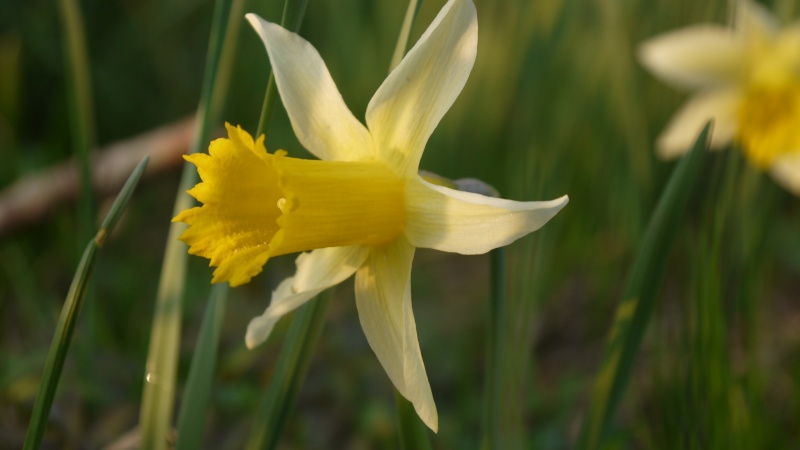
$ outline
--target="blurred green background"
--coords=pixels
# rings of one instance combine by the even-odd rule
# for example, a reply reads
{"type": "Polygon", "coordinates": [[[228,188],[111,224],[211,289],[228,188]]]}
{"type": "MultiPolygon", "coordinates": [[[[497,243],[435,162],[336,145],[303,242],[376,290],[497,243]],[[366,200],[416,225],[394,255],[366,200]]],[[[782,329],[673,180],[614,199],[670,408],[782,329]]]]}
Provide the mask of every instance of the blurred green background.
{"type": "MultiPolygon", "coordinates": [[[[565,449],[574,445],[631,259],[674,163],[656,160],[651,143],[684,97],[647,75],[635,62],[635,44],[665,31],[703,21],[728,22],[730,1],[476,0],[479,28],[478,61],[464,90],[429,142],[420,168],[451,178],[476,177],[496,186],[505,198],[546,201],[568,193],[571,203],[544,228],[508,247],[509,323],[505,330],[508,355],[504,425],[510,448],[565,449]]],[[[671,256],[659,301],[609,444],[611,448],[796,448],[800,433],[800,202],[730,151],[713,155],[671,256]],[[730,195],[729,208],[719,212],[723,196],[730,195]],[[723,193],[723,179],[734,186],[723,193]]],[[[136,427],[155,294],[180,168],[177,164],[143,180],[95,271],[94,299],[79,323],[45,439],[46,448],[103,448],[136,427]]],[[[81,2],[87,40],[98,147],[103,147],[192,115],[198,104],[213,4],[206,0],[161,1],[81,2]]],[[[55,323],[83,246],[75,202],[63,202],[40,220],[0,236],[0,448],[18,448],[22,443],[55,323]]],[[[419,250],[414,263],[412,288],[420,343],[440,416],[440,431],[433,439],[434,448],[476,448],[479,440],[485,361],[490,259],[419,250]]],[[[53,1],[0,1],[0,187],[72,158],[62,29],[53,1]]],[[[285,448],[391,448],[397,444],[392,387],[360,330],[350,280],[337,289],[324,332],[283,443],[285,448]]],[[[250,352],[243,345],[247,321],[266,307],[271,289],[293,269],[293,256],[275,259],[252,283],[231,291],[208,424],[204,432],[206,448],[240,448],[279,351],[287,319],[265,345],[250,352]]],[[[368,101],[386,75],[407,4],[401,1],[311,0],[300,33],[319,50],[350,109],[362,120],[368,101]]],[[[224,120],[254,130],[270,67],[262,45],[250,27],[242,26],[224,120]]],[[[210,270],[203,259],[192,257],[185,304],[178,392],[186,374],[209,290],[210,270]]],[[[295,138],[281,105],[276,108],[266,146],[308,158],[295,138]]],[[[413,44],[445,2],[425,0],[410,38],[413,44]]],[[[250,1],[245,10],[279,22],[283,1],[250,1]]],[[[790,0],[766,3],[786,22],[799,10],[790,0]]]]}

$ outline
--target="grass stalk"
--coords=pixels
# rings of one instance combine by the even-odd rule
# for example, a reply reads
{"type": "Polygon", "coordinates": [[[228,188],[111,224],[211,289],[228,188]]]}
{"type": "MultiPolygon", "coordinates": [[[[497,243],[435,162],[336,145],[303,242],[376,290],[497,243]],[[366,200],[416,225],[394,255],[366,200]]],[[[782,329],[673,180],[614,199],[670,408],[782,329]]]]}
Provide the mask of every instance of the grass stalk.
{"type": "Polygon", "coordinates": [[[275,449],[284,429],[310,365],[315,348],[323,329],[325,316],[335,289],[331,288],[321,294],[315,299],[300,307],[295,314],[287,334],[285,343],[282,348],[275,371],[255,416],[253,428],[246,449],[251,450],[275,449]]]}
{"type": "Polygon", "coordinates": [[[711,127],[709,123],[700,134],[691,149],[682,159],[675,169],[660,199],[635,257],[613,325],[603,361],[591,396],[588,413],[583,425],[579,448],[588,449],[600,448],[628,383],[644,333],[653,311],[657,292],[674,238],[681,227],[681,221],[707,156],[708,138],[711,127]]]}
{"type": "MultiPolygon", "coordinates": [[[[83,18],[77,0],[59,0],[58,4],[63,30],[63,42],[66,59],[67,84],[66,88],[72,150],[78,163],[80,184],[78,200],[78,222],[77,243],[78,247],[91,239],[95,228],[95,205],[92,181],[90,155],[95,143],[95,127],[91,89],[91,77],[83,18]]],[[[83,330],[77,342],[79,368],[85,387],[93,386],[92,354],[97,332],[97,313],[90,282],[85,293],[83,330]]]]}
{"type": "Polygon", "coordinates": [[[86,246],[66,298],[46,361],[44,370],[24,445],[25,450],[37,449],[40,447],[50,411],[77,320],[85,299],[86,290],[92,275],[98,251],[102,248],[120,217],[143,173],[148,161],[146,156],[134,170],[120,192],[99,230],[86,246]]]}
{"type": "MultiPolygon", "coordinates": [[[[259,120],[255,135],[256,137],[266,133],[272,114],[277,97],[277,90],[273,72],[270,70],[267,87],[263,102],[259,120]]],[[[281,22],[281,26],[290,31],[298,32],[304,16],[308,0],[286,0],[284,6],[281,22]]]]}
{"type": "Polygon", "coordinates": [[[506,365],[505,352],[505,330],[508,325],[506,312],[505,259],[505,251],[502,247],[490,252],[491,264],[491,289],[490,308],[488,332],[489,338],[486,376],[483,441],[483,447],[490,449],[502,449],[501,425],[503,405],[503,383],[506,365]]]}
{"type": "Polygon", "coordinates": [[[432,448],[430,443],[427,426],[421,420],[415,410],[413,404],[406,399],[396,389],[394,390],[396,407],[399,445],[402,450],[429,450],[432,448]]]}
{"type": "Polygon", "coordinates": [[[215,285],[212,290],[200,330],[185,389],[184,396],[178,420],[176,450],[201,449],[206,412],[210,397],[218,347],[223,321],[225,315],[228,287],[227,283],[215,285]]]}
{"type": "Polygon", "coordinates": [[[80,242],[84,242],[91,238],[94,227],[94,206],[90,160],[90,153],[94,145],[94,116],[90,88],[91,80],[82,15],[76,0],[59,0],[58,5],[64,29],[64,48],[67,55],[67,86],[70,124],[73,150],[79,163],[80,173],[80,194],[79,199],[80,221],[80,242]]]}
{"type": "MultiPolygon", "coordinates": [[[[169,230],[157,295],[145,371],[145,382],[140,415],[141,448],[166,449],[172,421],[176,372],[179,353],[179,343],[187,257],[186,245],[177,240],[187,226],[182,223],[172,223],[169,230]]],[[[215,6],[201,96],[197,112],[196,130],[190,153],[200,152],[209,140],[211,129],[218,123],[228,85],[229,74],[234,57],[222,56],[233,51],[235,46],[226,43],[236,38],[241,17],[231,18],[232,0],[218,0],[215,6]]],[[[194,201],[184,192],[197,183],[197,173],[194,167],[185,164],[182,174],[173,211],[173,215],[191,207],[194,201]]]]}
{"type": "Polygon", "coordinates": [[[412,26],[416,19],[422,4],[422,0],[410,0],[395,49],[390,64],[389,70],[390,72],[398,65],[405,55],[412,26]]]}

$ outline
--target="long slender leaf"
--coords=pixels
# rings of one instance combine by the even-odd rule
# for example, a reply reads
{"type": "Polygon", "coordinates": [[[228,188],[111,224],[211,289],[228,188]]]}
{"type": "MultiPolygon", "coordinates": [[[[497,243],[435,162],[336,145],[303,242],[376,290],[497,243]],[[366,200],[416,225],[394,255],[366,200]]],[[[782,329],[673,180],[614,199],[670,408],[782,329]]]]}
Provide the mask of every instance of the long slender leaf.
{"type": "Polygon", "coordinates": [[[255,417],[252,432],[246,448],[250,450],[275,449],[283,431],[305,377],[313,355],[313,351],[322,332],[325,316],[335,289],[331,288],[297,310],[291,324],[274,373],[255,417]]]}
{"type": "Polygon", "coordinates": [[[707,124],[700,134],[689,153],[685,155],[674,171],[653,215],[636,256],[624,290],[622,303],[618,307],[605,355],[592,395],[588,413],[582,429],[581,448],[594,449],[601,446],[629,380],[642,338],[653,311],[658,287],[663,274],[673,241],[681,225],[681,221],[705,161],[711,124],[707,124]]]}
{"type": "MultiPolygon", "coordinates": [[[[80,194],[78,198],[78,210],[79,214],[77,240],[78,247],[91,238],[95,228],[95,209],[90,154],[95,144],[95,129],[88,54],[82,15],[77,0],[59,0],[58,4],[62,23],[64,36],[63,43],[66,56],[67,75],[67,98],[69,109],[70,132],[73,151],[80,168],[80,194]]],[[[78,364],[84,387],[94,386],[92,365],[98,318],[91,283],[87,288],[84,304],[84,313],[83,330],[77,342],[78,364]]]]}
{"type": "Polygon", "coordinates": [[[422,5],[422,0],[410,0],[408,7],[395,49],[390,65],[389,70],[393,70],[401,61],[405,54],[411,29],[422,5]]]}
{"type": "Polygon", "coordinates": [[[81,191],[79,202],[82,242],[90,238],[94,228],[93,222],[94,214],[93,196],[90,161],[89,154],[94,145],[94,118],[90,87],[91,82],[82,15],[76,0],[59,0],[58,4],[61,18],[64,28],[64,47],[67,55],[68,77],[68,101],[70,108],[69,116],[73,148],[79,162],[80,171],[81,191]]]}
{"type": "Polygon", "coordinates": [[[502,247],[491,251],[491,291],[488,335],[488,352],[486,374],[484,421],[484,448],[495,449],[501,449],[500,421],[502,416],[503,400],[503,378],[505,371],[505,353],[504,328],[508,324],[506,315],[505,268],[505,252],[502,247]]]}
{"type": "Polygon", "coordinates": [[[187,382],[178,422],[178,432],[176,446],[176,450],[198,449],[202,447],[202,441],[205,415],[210,396],[219,340],[225,313],[228,290],[228,284],[218,284],[213,287],[202,323],[187,382]]]}
{"type": "MultiPolygon", "coordinates": [[[[259,120],[256,131],[255,136],[259,136],[266,133],[272,114],[277,97],[276,85],[274,78],[274,74],[270,71],[267,87],[263,102],[259,120]]],[[[298,32],[304,16],[308,0],[286,0],[284,6],[281,22],[281,26],[291,31],[298,32]]]]}
{"type": "MultiPolygon", "coordinates": [[[[186,268],[187,253],[185,245],[177,239],[185,229],[184,223],[172,223],[169,230],[158,290],[145,371],[145,383],[140,414],[141,447],[151,449],[166,449],[173,411],[175,382],[177,364],[186,268]]],[[[231,48],[224,43],[236,33],[226,33],[231,9],[231,0],[217,0],[215,8],[202,90],[197,115],[196,130],[191,149],[192,153],[200,151],[208,141],[212,127],[218,123],[228,85],[228,73],[233,58],[223,58],[222,52],[231,48]]],[[[185,192],[197,182],[197,171],[189,165],[185,165],[183,171],[173,211],[173,216],[192,206],[193,200],[185,192]]]]}
{"type": "Polygon", "coordinates": [[[26,450],[39,448],[58,384],[77,320],[85,299],[86,289],[91,277],[96,261],[97,252],[101,249],[120,217],[143,173],[148,161],[146,156],[129,177],[96,235],[86,246],[66,298],[46,361],[43,375],[34,407],[24,446],[26,450]]]}
{"type": "Polygon", "coordinates": [[[403,450],[429,450],[431,447],[427,426],[422,422],[415,410],[412,403],[405,399],[395,388],[395,397],[398,427],[399,433],[398,433],[400,448],[403,450]]]}

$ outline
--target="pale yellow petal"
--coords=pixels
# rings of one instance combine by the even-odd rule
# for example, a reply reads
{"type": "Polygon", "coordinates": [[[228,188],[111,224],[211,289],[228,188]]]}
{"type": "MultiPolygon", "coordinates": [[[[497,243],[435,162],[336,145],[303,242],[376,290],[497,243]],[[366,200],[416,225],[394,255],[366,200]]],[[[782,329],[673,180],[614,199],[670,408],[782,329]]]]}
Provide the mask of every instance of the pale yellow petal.
{"type": "Polygon", "coordinates": [[[644,42],[638,47],[637,54],[640,63],[658,78],[678,88],[695,89],[717,84],[731,84],[744,77],[747,67],[744,41],[730,30],[721,26],[705,24],[690,27],[667,33],[644,42]]]}
{"type": "Polygon", "coordinates": [[[368,253],[367,247],[359,246],[349,246],[320,249],[301,254],[296,261],[297,271],[295,275],[284,280],[279,285],[272,295],[270,304],[263,314],[251,320],[248,326],[245,341],[248,348],[252,348],[267,340],[274,326],[281,317],[297,308],[326,289],[340,283],[355,273],[357,269],[363,265],[368,253]]]}
{"type": "Polygon", "coordinates": [[[756,2],[748,0],[739,0],[737,4],[735,26],[737,33],[740,33],[747,41],[761,41],[769,39],[773,37],[779,32],[780,28],[777,18],[764,6],[756,2]]]}
{"type": "Polygon", "coordinates": [[[794,151],[783,155],[775,159],[774,163],[770,169],[770,173],[777,182],[794,195],[800,196],[800,148],[794,151]]]}
{"type": "Polygon", "coordinates": [[[413,404],[417,413],[426,425],[434,431],[438,430],[438,416],[427,377],[419,346],[411,304],[410,285],[410,272],[415,248],[402,238],[385,247],[372,250],[363,268],[356,273],[356,301],[361,324],[370,345],[398,391],[413,404]]]}
{"type": "Polygon", "coordinates": [[[738,109],[742,100],[742,93],[735,89],[723,89],[700,93],[690,98],[675,114],[657,140],[657,150],[660,157],[667,159],[677,158],[689,150],[704,126],[710,120],[714,121],[710,145],[710,149],[720,149],[731,142],[736,134],[738,126],[738,109]]]}
{"type": "Polygon", "coordinates": [[[368,106],[366,118],[379,157],[387,161],[403,173],[416,173],[427,140],[443,116],[453,103],[465,84],[475,60],[477,47],[477,19],[474,5],[468,0],[450,0],[443,8],[424,34],[396,68],[390,74],[375,94],[368,106]]]}
{"type": "Polygon", "coordinates": [[[506,245],[523,236],[538,229],[553,217],[568,201],[567,195],[551,201],[518,202],[450,189],[442,186],[438,186],[417,178],[408,182],[406,189],[407,212],[405,234],[410,243],[415,246],[465,254],[479,254],[506,245]]]}
{"type": "Polygon", "coordinates": [[[253,13],[245,16],[262,39],[268,53],[279,92],[296,135],[303,146],[319,158],[327,160],[360,160],[373,158],[372,142],[368,131],[353,115],[345,104],[322,59],[314,47],[301,37],[275,24],[266,21],[253,13]]]}

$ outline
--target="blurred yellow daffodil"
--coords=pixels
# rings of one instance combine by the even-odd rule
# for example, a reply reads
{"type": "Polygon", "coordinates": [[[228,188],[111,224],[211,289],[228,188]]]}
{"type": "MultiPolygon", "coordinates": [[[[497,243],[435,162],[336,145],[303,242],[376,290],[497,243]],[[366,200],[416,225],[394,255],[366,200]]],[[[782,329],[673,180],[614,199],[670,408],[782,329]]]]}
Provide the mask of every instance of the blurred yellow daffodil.
{"type": "Polygon", "coordinates": [[[700,24],[662,35],[643,43],[639,48],[638,56],[643,65],[659,78],[675,87],[689,90],[695,93],[676,114],[657,140],[658,152],[665,158],[677,157],[687,150],[708,118],[715,121],[710,147],[717,150],[735,140],[739,143],[748,161],[761,169],[769,171],[778,182],[796,195],[800,195],[800,23],[781,28],[772,14],[757,3],[741,0],[737,5],[733,29],[711,24],[700,24]]]}
{"type": "Polygon", "coordinates": [[[470,0],[450,0],[412,49],[384,81],[368,105],[365,128],[348,110],[319,54],[305,39],[251,13],[246,16],[265,44],[281,98],[300,143],[321,160],[304,160],[287,157],[285,152],[267,153],[262,136],[255,140],[242,129],[227,125],[228,137],[212,141],[208,154],[195,154],[185,158],[197,166],[202,182],[188,192],[204,204],[183,212],[174,219],[190,225],[180,238],[190,245],[190,253],[207,257],[215,268],[213,282],[229,282],[232,287],[248,282],[272,256],[304,251],[296,260],[297,273],[279,284],[266,311],[249,324],[245,343],[251,348],[266,340],[277,320],[324,290],[355,274],[356,303],[360,321],[370,345],[398,391],[412,402],[421,419],[434,431],[438,426],[437,413],[421,356],[411,304],[410,287],[411,264],[416,247],[476,255],[507,244],[543,226],[568,202],[567,196],[548,202],[516,202],[455,190],[427,182],[418,175],[418,165],[427,140],[465,84],[476,57],[477,23],[475,7],[470,0]]]}

